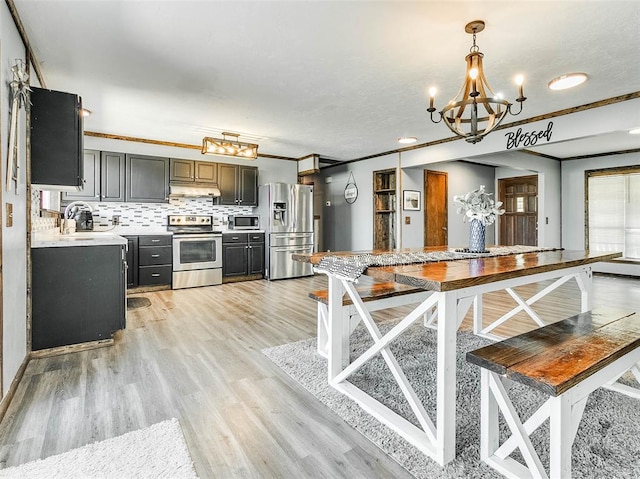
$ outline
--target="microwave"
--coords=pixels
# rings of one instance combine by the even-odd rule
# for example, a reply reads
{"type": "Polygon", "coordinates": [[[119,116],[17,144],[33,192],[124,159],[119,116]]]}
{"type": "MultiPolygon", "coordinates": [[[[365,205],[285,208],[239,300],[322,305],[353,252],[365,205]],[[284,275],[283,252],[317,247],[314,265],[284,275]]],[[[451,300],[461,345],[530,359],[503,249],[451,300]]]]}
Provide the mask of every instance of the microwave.
{"type": "Polygon", "coordinates": [[[256,230],[260,228],[259,223],[259,215],[229,215],[229,229],[242,230],[256,230]]]}

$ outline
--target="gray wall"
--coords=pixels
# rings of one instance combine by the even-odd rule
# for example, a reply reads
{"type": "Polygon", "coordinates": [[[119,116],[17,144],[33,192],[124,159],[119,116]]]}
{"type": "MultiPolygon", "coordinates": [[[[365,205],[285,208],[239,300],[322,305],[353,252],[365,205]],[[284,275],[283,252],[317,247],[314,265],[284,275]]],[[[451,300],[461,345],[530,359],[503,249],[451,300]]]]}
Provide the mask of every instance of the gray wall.
{"type": "MultiPolygon", "coordinates": [[[[369,160],[323,169],[322,174],[324,184],[320,186],[324,191],[324,201],[330,201],[330,206],[323,206],[323,250],[342,251],[369,250],[373,248],[373,171],[398,167],[399,155],[395,154],[369,160]],[[356,202],[350,205],[344,199],[343,195],[350,173],[353,173],[359,192],[356,202]]],[[[492,192],[495,182],[494,167],[463,162],[429,164],[423,168],[406,168],[398,175],[397,192],[398,197],[397,224],[397,244],[404,248],[422,247],[424,230],[424,199],[423,170],[429,169],[448,173],[449,231],[449,245],[466,246],[468,239],[468,225],[457,212],[452,197],[457,194],[463,194],[484,184],[492,192]],[[402,190],[416,190],[421,192],[421,211],[403,211],[401,205],[402,190]],[[409,225],[404,225],[404,219],[408,215],[412,221],[409,225]]],[[[492,244],[495,240],[493,228],[487,228],[487,243],[492,244]]]]}
{"type": "MultiPolygon", "coordinates": [[[[26,115],[24,107],[20,112],[18,144],[20,152],[19,163],[20,180],[17,191],[12,187],[11,191],[6,191],[5,184],[8,151],[7,150],[9,130],[9,84],[13,78],[11,70],[17,59],[24,59],[25,51],[5,2],[0,6],[0,57],[2,61],[0,71],[0,83],[2,90],[0,109],[1,140],[0,155],[2,159],[0,169],[2,181],[1,203],[2,219],[2,339],[2,396],[4,397],[27,353],[26,318],[26,260],[28,252],[26,246],[27,214],[26,175],[26,115]],[[13,205],[13,227],[6,227],[5,215],[7,202],[13,205]]],[[[38,85],[37,80],[32,78],[31,85],[38,85]]]]}
{"type": "MultiPolygon", "coordinates": [[[[458,205],[452,201],[455,195],[461,195],[477,188],[481,185],[485,185],[488,192],[494,192],[494,186],[495,180],[494,167],[463,162],[432,163],[422,168],[410,168],[403,170],[403,189],[415,189],[421,191],[422,202],[421,211],[417,212],[402,212],[403,220],[403,247],[423,247],[424,223],[424,187],[423,183],[424,170],[447,172],[448,184],[448,245],[455,247],[464,247],[468,245],[469,223],[463,221],[463,216],[456,213],[458,205]],[[404,217],[411,215],[411,225],[404,225],[404,217]]],[[[486,228],[486,244],[494,244],[496,236],[494,232],[494,226],[486,228]]]]}
{"type": "Polygon", "coordinates": [[[325,205],[322,212],[323,220],[323,245],[325,250],[338,251],[372,250],[373,244],[373,171],[398,167],[398,155],[394,154],[369,160],[323,169],[321,173],[324,180],[324,200],[330,202],[330,206],[325,205]],[[358,188],[358,198],[352,205],[345,202],[344,191],[351,172],[358,188]]]}

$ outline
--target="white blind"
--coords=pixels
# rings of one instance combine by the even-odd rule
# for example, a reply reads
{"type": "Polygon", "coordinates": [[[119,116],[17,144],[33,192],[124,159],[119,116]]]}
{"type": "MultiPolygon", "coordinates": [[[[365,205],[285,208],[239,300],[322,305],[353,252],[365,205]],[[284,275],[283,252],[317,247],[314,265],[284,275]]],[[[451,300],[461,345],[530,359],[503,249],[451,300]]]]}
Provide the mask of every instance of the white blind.
{"type": "Polygon", "coordinates": [[[612,251],[621,251],[626,259],[640,259],[640,174],[625,174],[621,175],[593,176],[589,177],[588,184],[589,246],[590,250],[607,252],[612,251]]]}

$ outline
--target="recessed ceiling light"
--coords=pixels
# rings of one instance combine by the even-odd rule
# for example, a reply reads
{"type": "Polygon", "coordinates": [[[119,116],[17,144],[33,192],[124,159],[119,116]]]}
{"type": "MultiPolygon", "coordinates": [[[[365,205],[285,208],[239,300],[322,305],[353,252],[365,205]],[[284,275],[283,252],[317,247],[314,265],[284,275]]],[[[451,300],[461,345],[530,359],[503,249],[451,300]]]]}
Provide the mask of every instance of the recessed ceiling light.
{"type": "Polygon", "coordinates": [[[630,129],[629,134],[637,135],[640,135],[640,128],[635,128],[631,130],[630,129]]]}
{"type": "Polygon", "coordinates": [[[565,74],[553,79],[549,82],[548,87],[552,90],[562,90],[571,88],[579,85],[585,82],[588,78],[585,73],[568,73],[570,74],[565,74]]]}
{"type": "Polygon", "coordinates": [[[81,113],[83,117],[87,117],[91,115],[92,113],[92,111],[88,109],[84,108],[82,108],[81,111],[81,113]]]}
{"type": "Polygon", "coordinates": [[[411,144],[417,142],[417,138],[415,137],[408,137],[404,136],[406,137],[400,137],[397,139],[398,143],[405,144],[411,144]]]}

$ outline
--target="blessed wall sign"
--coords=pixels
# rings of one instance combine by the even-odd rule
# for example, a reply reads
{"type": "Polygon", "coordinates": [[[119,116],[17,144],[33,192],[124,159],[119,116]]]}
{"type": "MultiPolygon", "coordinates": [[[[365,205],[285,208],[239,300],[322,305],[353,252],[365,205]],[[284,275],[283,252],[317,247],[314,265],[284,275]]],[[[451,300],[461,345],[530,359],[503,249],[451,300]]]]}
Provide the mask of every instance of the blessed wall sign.
{"type": "Polygon", "coordinates": [[[521,127],[515,132],[506,133],[505,136],[507,138],[506,147],[507,150],[514,148],[534,146],[541,140],[545,139],[547,143],[550,141],[552,134],[553,122],[550,121],[545,130],[535,130],[523,132],[521,127]]]}

